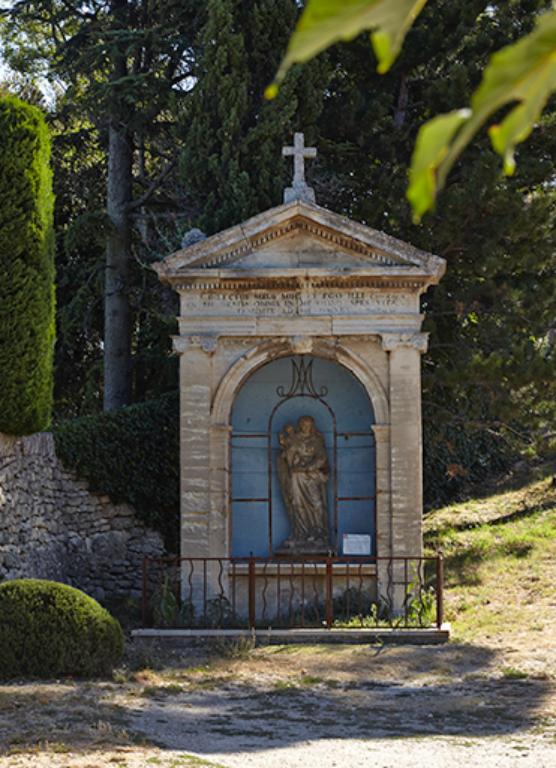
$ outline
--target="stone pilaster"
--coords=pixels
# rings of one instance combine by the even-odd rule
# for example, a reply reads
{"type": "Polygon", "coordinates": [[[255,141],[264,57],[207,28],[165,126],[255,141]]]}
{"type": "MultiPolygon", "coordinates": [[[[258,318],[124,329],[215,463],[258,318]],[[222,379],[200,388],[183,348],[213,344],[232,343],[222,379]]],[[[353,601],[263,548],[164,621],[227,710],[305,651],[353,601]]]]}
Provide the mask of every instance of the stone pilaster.
{"type": "MultiPolygon", "coordinates": [[[[372,428],[375,439],[376,485],[376,552],[378,559],[391,556],[392,526],[390,480],[390,425],[374,424],[372,428]]],[[[387,561],[380,559],[377,562],[377,596],[382,602],[388,593],[390,573],[387,561]]]]}
{"type": "Polygon", "coordinates": [[[181,554],[185,557],[207,557],[211,555],[209,538],[210,516],[210,470],[211,466],[210,449],[210,425],[212,353],[216,343],[212,337],[192,336],[174,339],[174,348],[180,355],[180,482],[181,504],[181,554]]]}
{"type": "Polygon", "coordinates": [[[211,431],[210,483],[209,487],[210,495],[209,543],[211,556],[218,557],[227,557],[230,551],[228,537],[230,512],[229,447],[231,428],[228,424],[223,425],[213,425],[211,431]]]}
{"type": "Polygon", "coordinates": [[[421,415],[421,355],[427,348],[427,334],[417,333],[413,334],[383,334],[382,339],[383,348],[389,353],[389,384],[391,428],[390,437],[391,502],[392,518],[392,554],[396,556],[416,556],[422,552],[422,438],[421,415]]]}
{"type": "MultiPolygon", "coordinates": [[[[382,339],[383,347],[389,354],[390,436],[391,507],[391,556],[396,557],[419,557],[422,553],[422,436],[421,413],[421,354],[427,349],[427,334],[417,333],[413,334],[383,334],[382,339]]],[[[406,564],[395,560],[392,571],[393,580],[399,585],[390,594],[394,610],[399,613],[408,597],[407,588],[400,587],[399,583],[405,579],[405,574],[411,580],[416,561],[406,564]]]]}
{"type": "Polygon", "coordinates": [[[384,557],[390,555],[391,533],[391,510],[390,487],[390,429],[389,425],[374,424],[372,428],[375,440],[376,484],[376,552],[378,557],[384,557]]]}

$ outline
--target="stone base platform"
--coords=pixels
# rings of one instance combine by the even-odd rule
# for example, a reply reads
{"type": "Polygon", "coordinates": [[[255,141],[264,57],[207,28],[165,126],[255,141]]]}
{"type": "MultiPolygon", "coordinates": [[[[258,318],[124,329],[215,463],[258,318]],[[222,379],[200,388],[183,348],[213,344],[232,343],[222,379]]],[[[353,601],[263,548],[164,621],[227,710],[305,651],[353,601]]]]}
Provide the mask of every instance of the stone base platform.
{"type": "Polygon", "coordinates": [[[449,641],[450,633],[450,624],[444,623],[441,629],[434,628],[398,629],[381,628],[377,629],[320,629],[316,628],[294,629],[260,629],[256,630],[242,629],[138,629],[132,631],[132,639],[141,643],[162,643],[171,647],[187,646],[208,640],[235,640],[241,638],[254,638],[257,645],[299,643],[319,644],[326,643],[359,644],[380,643],[421,645],[426,644],[441,644],[449,641]]]}

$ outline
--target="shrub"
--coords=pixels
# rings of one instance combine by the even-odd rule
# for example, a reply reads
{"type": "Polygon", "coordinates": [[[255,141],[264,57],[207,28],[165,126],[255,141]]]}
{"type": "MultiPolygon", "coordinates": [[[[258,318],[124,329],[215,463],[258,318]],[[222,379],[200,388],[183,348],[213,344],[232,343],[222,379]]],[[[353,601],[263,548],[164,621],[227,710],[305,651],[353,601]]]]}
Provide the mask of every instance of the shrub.
{"type": "Polygon", "coordinates": [[[176,548],[179,517],[179,394],[175,391],[157,399],[122,408],[113,412],[81,417],[61,423],[53,429],[57,454],[67,467],[89,482],[91,490],[109,495],[114,502],[130,502],[144,522],[160,531],[164,536],[169,547],[176,548]]]}
{"type": "Polygon", "coordinates": [[[53,354],[55,327],[53,201],[49,135],[42,112],[12,96],[1,96],[0,101],[0,260],[0,369],[2,373],[2,386],[0,390],[0,431],[16,435],[28,434],[44,429],[50,421],[53,395],[53,354]]]}
{"type": "Polygon", "coordinates": [[[79,590],[61,583],[34,579],[11,580],[0,584],[0,679],[27,676],[46,678],[70,675],[87,677],[107,674],[120,659],[123,651],[123,634],[119,623],[93,599],[79,590]]]}
{"type": "Polygon", "coordinates": [[[423,422],[423,460],[424,494],[425,505],[429,508],[445,504],[462,497],[472,488],[490,478],[497,477],[504,473],[517,458],[517,452],[504,440],[486,427],[480,428],[463,425],[456,426],[436,418],[430,407],[424,411],[423,422]]]}

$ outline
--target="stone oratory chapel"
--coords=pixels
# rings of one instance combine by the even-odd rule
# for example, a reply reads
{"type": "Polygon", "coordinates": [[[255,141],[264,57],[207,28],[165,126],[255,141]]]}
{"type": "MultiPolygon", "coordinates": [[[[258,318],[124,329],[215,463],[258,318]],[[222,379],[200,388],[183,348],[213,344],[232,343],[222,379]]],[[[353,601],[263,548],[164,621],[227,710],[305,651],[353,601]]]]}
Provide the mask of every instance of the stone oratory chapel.
{"type": "Polygon", "coordinates": [[[420,295],[441,279],[445,269],[444,260],[317,205],[304,176],[304,157],[314,157],[317,150],[304,147],[303,134],[297,133],[293,147],[284,148],[283,155],[294,155],[294,180],[284,192],[284,203],[215,235],[201,239],[169,256],[156,267],[161,280],[171,285],[180,295],[179,333],[173,345],[180,356],[181,504],[181,555],[185,558],[271,558],[286,561],[313,555],[395,557],[419,556],[422,550],[422,505],[421,356],[427,349],[427,335],[421,332],[420,295]]]}

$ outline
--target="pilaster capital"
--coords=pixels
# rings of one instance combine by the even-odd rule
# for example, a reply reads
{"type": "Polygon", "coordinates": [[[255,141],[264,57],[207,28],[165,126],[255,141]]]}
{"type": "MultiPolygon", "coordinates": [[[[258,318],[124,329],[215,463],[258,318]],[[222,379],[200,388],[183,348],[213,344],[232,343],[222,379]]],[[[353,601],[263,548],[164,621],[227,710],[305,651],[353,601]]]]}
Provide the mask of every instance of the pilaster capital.
{"type": "Polygon", "coordinates": [[[197,348],[208,354],[212,354],[216,349],[218,342],[218,336],[208,335],[193,335],[173,336],[173,348],[176,353],[182,354],[191,349],[197,348]]]}
{"type": "Polygon", "coordinates": [[[374,434],[376,442],[385,442],[389,440],[390,436],[390,424],[372,424],[371,428],[374,434]]]}
{"type": "Polygon", "coordinates": [[[428,346],[429,333],[381,333],[381,342],[383,350],[390,352],[401,347],[409,347],[415,349],[421,353],[426,353],[428,346]]]}

